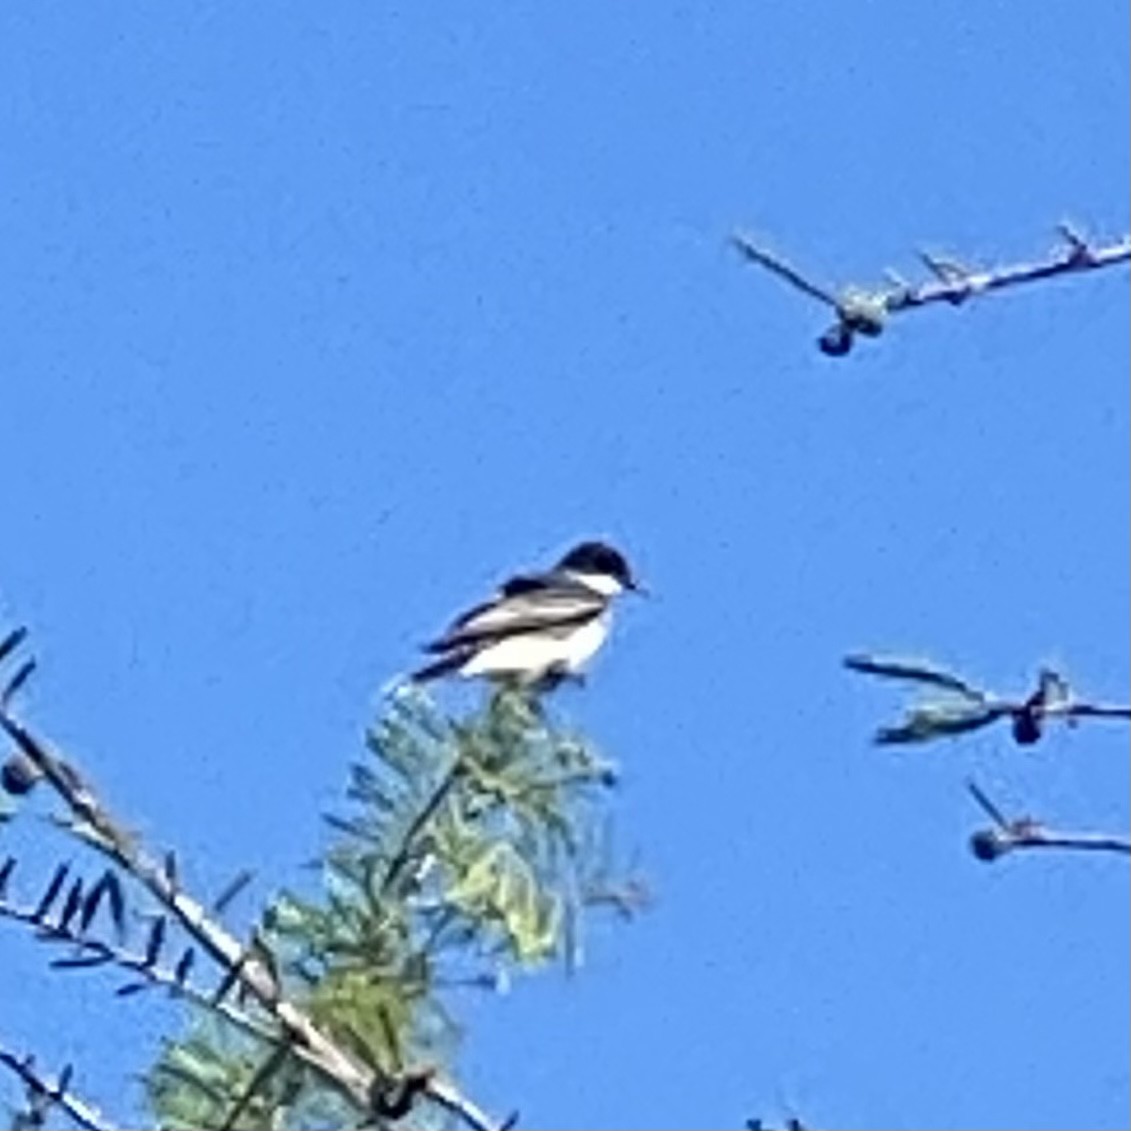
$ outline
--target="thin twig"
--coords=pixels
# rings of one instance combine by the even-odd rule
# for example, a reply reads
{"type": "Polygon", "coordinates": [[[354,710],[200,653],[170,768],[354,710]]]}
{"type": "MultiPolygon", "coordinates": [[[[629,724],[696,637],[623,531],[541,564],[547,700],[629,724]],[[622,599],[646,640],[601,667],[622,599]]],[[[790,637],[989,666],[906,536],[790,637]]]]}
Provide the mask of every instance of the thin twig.
{"type": "Polygon", "coordinates": [[[1019,828],[1012,831],[1007,840],[998,836],[1000,851],[1016,848],[1053,848],[1111,852],[1126,855],[1131,854],[1131,842],[1128,838],[1109,834],[1082,832],[1060,832],[1031,824],[1023,830],[1019,828]]]}
{"type": "MultiPolygon", "coordinates": [[[[382,894],[388,893],[411,861],[421,837],[457,784],[465,774],[467,768],[461,754],[453,762],[426,800],[407,829],[385,872],[381,885],[382,894]]],[[[470,1127],[482,1131],[507,1125],[500,1125],[452,1084],[437,1075],[430,1074],[422,1080],[422,1090],[434,1103],[460,1119],[470,1127]]]]}
{"type": "Polygon", "coordinates": [[[245,1088],[232,1105],[220,1127],[220,1131],[233,1131],[239,1120],[261,1088],[283,1067],[292,1050],[285,1044],[277,1044],[252,1075],[245,1088]]]}
{"type": "Polygon", "coordinates": [[[1064,223],[1057,228],[1063,244],[1042,259],[975,271],[956,261],[927,253],[919,253],[932,277],[914,285],[890,273],[886,287],[844,287],[837,296],[748,235],[734,234],[730,241],[746,260],[762,266],[797,289],[836,311],[838,320],[822,334],[818,341],[823,352],[834,357],[848,353],[857,335],[878,336],[890,315],[938,303],[957,306],[972,298],[1010,287],[1131,262],[1131,235],[1107,245],[1090,243],[1076,228],[1064,223]]]}
{"type": "Polygon", "coordinates": [[[979,271],[969,271],[957,265],[942,279],[929,280],[916,287],[884,292],[884,303],[890,313],[940,302],[955,305],[970,297],[1012,286],[1034,282],[1061,275],[1093,270],[1131,261],[1131,236],[1127,236],[1117,242],[1106,246],[1091,246],[1078,238],[1043,259],[979,271]]]}
{"type": "Polygon", "coordinates": [[[974,781],[967,781],[967,788],[978,805],[991,819],[993,825],[975,831],[970,838],[971,851],[979,860],[992,861],[1016,849],[1064,849],[1091,852],[1107,852],[1131,856],[1131,839],[1123,836],[1087,831],[1073,831],[1053,830],[1032,817],[1006,818],[1000,809],[974,781]]]}
{"type": "Polygon", "coordinates": [[[973,779],[967,779],[967,788],[976,802],[991,819],[995,827],[1005,829],[1010,823],[1002,811],[977,784],[973,779]]]}
{"type": "Polygon", "coordinates": [[[429,1077],[424,1088],[425,1094],[439,1106],[460,1119],[469,1127],[477,1131],[501,1131],[511,1124],[507,1120],[501,1124],[496,1121],[451,1083],[437,1076],[429,1077]]]}
{"type": "Polygon", "coordinates": [[[411,822],[389,863],[381,883],[380,890],[383,895],[389,893],[405,868],[410,863],[420,837],[466,770],[461,757],[457,757],[411,822]]]}
{"type": "Polygon", "coordinates": [[[838,306],[838,299],[831,291],[805,276],[800,271],[778,254],[757,243],[749,236],[736,232],[731,238],[732,245],[748,260],[768,270],[801,291],[835,310],[838,306]]]}
{"type": "Polygon", "coordinates": [[[114,1125],[107,1120],[98,1109],[75,1094],[64,1081],[67,1071],[54,1081],[50,1080],[37,1070],[30,1056],[20,1057],[0,1046],[0,1064],[8,1068],[24,1083],[30,1096],[42,1099],[63,1109],[76,1124],[87,1131],[114,1131],[114,1125]]]}

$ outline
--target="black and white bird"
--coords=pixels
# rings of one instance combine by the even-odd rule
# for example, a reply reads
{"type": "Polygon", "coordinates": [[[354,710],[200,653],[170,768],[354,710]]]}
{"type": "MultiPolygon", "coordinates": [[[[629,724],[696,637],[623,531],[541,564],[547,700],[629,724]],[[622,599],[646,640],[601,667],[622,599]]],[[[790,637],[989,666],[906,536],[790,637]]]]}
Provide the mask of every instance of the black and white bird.
{"type": "Polygon", "coordinates": [[[617,549],[596,540],[575,545],[549,572],[521,574],[504,582],[494,597],[459,616],[443,635],[423,648],[440,657],[412,674],[413,681],[422,682],[452,674],[467,678],[480,677],[527,686],[552,687],[566,678],[578,678],[584,666],[602,646],[609,632],[612,602],[625,590],[642,591],[623,555],[617,549]]]}

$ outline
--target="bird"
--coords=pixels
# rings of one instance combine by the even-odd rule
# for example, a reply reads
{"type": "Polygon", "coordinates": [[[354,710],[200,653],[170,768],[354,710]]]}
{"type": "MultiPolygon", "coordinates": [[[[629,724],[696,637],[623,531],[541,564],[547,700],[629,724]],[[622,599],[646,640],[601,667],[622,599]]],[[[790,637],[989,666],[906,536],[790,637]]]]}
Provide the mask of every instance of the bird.
{"type": "Polygon", "coordinates": [[[411,674],[413,683],[424,683],[444,676],[475,677],[537,689],[552,689],[565,679],[583,680],[582,668],[602,646],[609,632],[613,600],[626,591],[644,592],[622,552],[602,541],[590,540],[574,546],[548,572],[519,574],[502,583],[494,597],[460,615],[441,636],[425,645],[423,651],[439,657],[411,674]]]}

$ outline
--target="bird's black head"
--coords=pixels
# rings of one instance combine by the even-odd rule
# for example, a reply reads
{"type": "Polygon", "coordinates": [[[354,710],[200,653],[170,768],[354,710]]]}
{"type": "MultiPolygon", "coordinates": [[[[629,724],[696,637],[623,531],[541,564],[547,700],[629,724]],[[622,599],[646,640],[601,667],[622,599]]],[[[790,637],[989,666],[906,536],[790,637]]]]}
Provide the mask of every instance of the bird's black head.
{"type": "Polygon", "coordinates": [[[639,588],[626,559],[619,551],[605,543],[598,541],[586,541],[574,547],[558,562],[558,568],[581,574],[598,575],[612,578],[624,588],[634,590],[639,588]]]}

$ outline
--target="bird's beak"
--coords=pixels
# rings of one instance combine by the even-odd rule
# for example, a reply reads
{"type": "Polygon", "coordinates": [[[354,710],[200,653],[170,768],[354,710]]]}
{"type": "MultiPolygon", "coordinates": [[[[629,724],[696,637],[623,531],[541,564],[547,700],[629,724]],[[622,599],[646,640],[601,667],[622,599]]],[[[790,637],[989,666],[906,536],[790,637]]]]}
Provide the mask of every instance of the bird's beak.
{"type": "Polygon", "coordinates": [[[646,597],[651,596],[651,591],[635,578],[630,580],[627,586],[629,590],[637,595],[646,597]]]}

